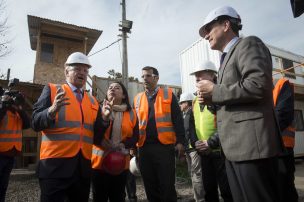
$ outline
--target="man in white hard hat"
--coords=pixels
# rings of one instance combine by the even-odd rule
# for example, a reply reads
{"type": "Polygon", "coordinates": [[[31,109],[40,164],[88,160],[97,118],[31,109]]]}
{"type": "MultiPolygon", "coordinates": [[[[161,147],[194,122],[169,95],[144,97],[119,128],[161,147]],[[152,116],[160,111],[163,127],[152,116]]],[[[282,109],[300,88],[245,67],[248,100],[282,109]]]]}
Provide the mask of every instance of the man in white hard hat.
{"type": "MultiPolygon", "coordinates": [[[[216,121],[216,106],[213,104],[199,103],[196,97],[193,102],[193,111],[195,127],[195,133],[191,133],[191,143],[196,150],[200,155],[201,159],[202,177],[205,190],[205,201],[219,202],[219,198],[218,187],[220,190],[221,196],[225,202],[232,202],[233,200],[227,177],[225,166],[225,159],[221,152],[219,142],[217,126],[216,121]]],[[[215,66],[213,62],[209,61],[203,61],[200,65],[196,67],[195,71],[190,74],[195,76],[196,84],[202,80],[207,80],[213,83],[216,83],[216,75],[217,71],[215,66]]]]}
{"type": "Polygon", "coordinates": [[[194,196],[195,201],[198,202],[202,202],[206,200],[204,200],[205,194],[205,192],[203,184],[202,177],[201,160],[199,155],[197,151],[191,145],[191,134],[195,133],[194,119],[192,109],[192,102],[194,98],[194,97],[193,93],[182,93],[179,102],[180,108],[183,114],[185,133],[186,144],[185,145],[185,151],[188,168],[188,171],[191,177],[194,196]]]}
{"type": "Polygon", "coordinates": [[[240,15],[231,7],[227,6],[223,6],[215,9],[208,14],[199,32],[202,37],[209,41],[211,49],[222,52],[221,65],[218,74],[218,83],[216,84],[207,80],[202,80],[196,84],[199,91],[198,97],[199,103],[213,103],[220,106],[217,112],[217,121],[220,140],[223,151],[226,157],[226,165],[227,173],[234,200],[242,202],[251,201],[255,202],[258,201],[280,201],[279,196],[277,182],[277,154],[282,151],[282,143],[273,109],[272,90],[272,62],[270,52],[263,42],[258,38],[254,36],[243,38],[239,38],[239,31],[242,27],[240,15]]]}
{"type": "Polygon", "coordinates": [[[38,171],[39,182],[41,191],[41,202],[52,202],[50,201],[63,202],[67,198],[71,201],[79,201],[83,202],[88,201],[90,186],[91,164],[92,144],[100,144],[105,130],[108,126],[108,114],[102,113],[107,110],[111,110],[112,104],[105,102],[102,109],[99,106],[97,100],[83,89],[86,81],[89,69],[91,66],[87,56],[79,52],[74,52],[67,59],[64,72],[66,79],[66,83],[61,85],[50,83],[44,87],[42,94],[34,106],[32,118],[32,126],[35,131],[41,131],[41,139],[40,158],[37,171],[38,171]]]}

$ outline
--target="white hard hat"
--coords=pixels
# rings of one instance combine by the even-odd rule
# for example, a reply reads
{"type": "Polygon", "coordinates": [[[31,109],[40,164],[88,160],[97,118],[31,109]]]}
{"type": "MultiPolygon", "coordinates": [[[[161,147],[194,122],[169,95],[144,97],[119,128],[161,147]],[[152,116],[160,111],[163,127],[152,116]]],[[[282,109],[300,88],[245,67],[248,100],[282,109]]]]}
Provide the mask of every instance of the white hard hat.
{"type": "Polygon", "coordinates": [[[220,16],[229,16],[229,17],[237,19],[241,22],[241,19],[239,15],[234,8],[233,8],[229,6],[223,6],[215,9],[210,12],[209,13],[205,19],[203,25],[200,29],[199,32],[200,36],[204,38],[206,34],[205,31],[205,27],[211,22],[215,20],[220,16]]]}
{"type": "Polygon", "coordinates": [[[195,73],[202,71],[212,71],[216,73],[217,73],[217,71],[214,63],[210,61],[204,61],[198,66],[196,66],[195,70],[191,73],[189,74],[191,75],[195,75],[195,73]]]}
{"type": "Polygon", "coordinates": [[[132,174],[136,176],[141,176],[140,170],[138,164],[137,159],[136,161],[136,157],[132,157],[131,161],[130,159],[130,164],[129,169],[132,174]]]}
{"type": "Polygon", "coordinates": [[[89,61],[88,56],[87,56],[84,54],[80,52],[75,52],[70,55],[69,56],[67,59],[65,64],[68,65],[77,63],[82,64],[88,65],[90,69],[91,65],[89,61]]]}
{"type": "Polygon", "coordinates": [[[191,93],[182,93],[180,96],[180,98],[179,103],[187,101],[192,101],[194,99],[194,95],[191,93]]]}

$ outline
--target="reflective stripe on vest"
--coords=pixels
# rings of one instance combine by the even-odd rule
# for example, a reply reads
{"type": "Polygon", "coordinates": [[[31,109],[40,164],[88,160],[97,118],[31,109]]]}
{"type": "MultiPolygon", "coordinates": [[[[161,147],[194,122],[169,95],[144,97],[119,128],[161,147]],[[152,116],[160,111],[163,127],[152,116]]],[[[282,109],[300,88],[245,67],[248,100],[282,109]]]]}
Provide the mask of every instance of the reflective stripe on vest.
{"type": "MultiPolygon", "coordinates": [[[[291,125],[290,125],[283,131],[281,131],[281,133],[283,141],[285,147],[289,147],[293,148],[295,145],[295,128],[291,125]]],[[[289,82],[289,80],[284,78],[280,78],[276,84],[273,90],[273,94],[274,106],[276,106],[279,95],[283,86],[287,81],[292,89],[294,88],[293,84],[289,82]]]]}
{"type": "MultiPolygon", "coordinates": [[[[122,135],[121,138],[124,142],[127,138],[131,138],[133,135],[133,130],[136,125],[136,119],[135,112],[132,108],[131,110],[123,113],[122,123],[121,130],[122,135]]],[[[91,160],[92,164],[92,168],[95,169],[101,170],[102,168],[102,163],[105,152],[103,148],[102,147],[97,145],[93,145],[92,156],[91,160]]],[[[111,135],[112,127],[113,122],[111,122],[109,127],[107,129],[104,136],[105,139],[109,140],[111,135]]],[[[129,169],[129,161],[130,159],[128,155],[126,157],[126,162],[125,169],[129,169]]]]}
{"type": "MultiPolygon", "coordinates": [[[[171,88],[159,88],[155,100],[154,107],[155,115],[155,119],[158,136],[159,141],[163,144],[175,144],[176,140],[176,136],[171,118],[171,106],[173,93],[171,88]]],[[[149,109],[147,97],[145,92],[140,92],[134,99],[134,104],[138,119],[139,119],[139,138],[138,145],[140,148],[144,144],[146,137],[146,130],[148,118],[148,113],[149,109]]]]}
{"type": "Polygon", "coordinates": [[[22,149],[22,120],[18,113],[12,113],[12,112],[8,110],[5,114],[3,118],[0,123],[0,152],[5,152],[10,150],[14,148],[16,148],[16,150],[21,151],[22,149]]]}
{"type": "Polygon", "coordinates": [[[54,99],[56,95],[56,91],[60,88],[66,92],[65,97],[69,98],[70,105],[66,105],[62,106],[60,110],[56,115],[55,121],[51,124],[49,128],[42,131],[42,137],[40,153],[40,159],[73,157],[81,150],[83,156],[87,159],[91,159],[94,130],[94,123],[96,119],[99,106],[97,101],[85,91],[84,93],[81,105],[80,105],[70,87],[66,84],[60,85],[53,84],[49,84],[51,91],[51,102],[53,103],[54,99]],[[80,106],[82,107],[83,116],[81,113],[80,106]],[[82,115],[84,120],[82,122],[82,115]]]}

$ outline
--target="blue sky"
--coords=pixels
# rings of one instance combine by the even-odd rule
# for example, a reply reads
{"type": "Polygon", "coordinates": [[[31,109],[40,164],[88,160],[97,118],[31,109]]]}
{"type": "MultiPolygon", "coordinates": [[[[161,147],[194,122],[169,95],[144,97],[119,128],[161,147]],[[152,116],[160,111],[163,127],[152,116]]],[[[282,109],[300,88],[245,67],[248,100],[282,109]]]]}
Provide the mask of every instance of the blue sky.
{"type": "MultiPolygon", "coordinates": [[[[160,83],[180,85],[179,62],[179,53],[200,38],[198,30],[209,11],[219,6],[229,5],[235,8],[241,16],[243,26],[242,35],[256,35],[269,44],[295,53],[304,56],[304,14],[297,18],[293,18],[292,12],[289,0],[269,0],[265,1],[259,0],[215,0],[211,1],[201,0],[127,0],[127,19],[133,21],[132,33],[128,36],[129,76],[140,78],[142,67],[148,65],[157,67],[160,73],[160,83]]],[[[11,77],[16,77],[23,81],[32,81],[35,61],[35,52],[30,49],[27,19],[27,14],[101,30],[103,33],[93,48],[91,53],[103,48],[118,39],[118,26],[121,16],[120,0],[46,0],[6,0],[6,7],[10,28],[9,36],[12,40],[12,53],[8,56],[0,59],[0,70],[3,74],[11,67],[11,77]]],[[[121,45],[115,44],[109,48],[91,57],[92,68],[90,74],[104,77],[108,77],[107,70],[114,69],[121,72],[121,60],[120,53],[121,45]]]]}

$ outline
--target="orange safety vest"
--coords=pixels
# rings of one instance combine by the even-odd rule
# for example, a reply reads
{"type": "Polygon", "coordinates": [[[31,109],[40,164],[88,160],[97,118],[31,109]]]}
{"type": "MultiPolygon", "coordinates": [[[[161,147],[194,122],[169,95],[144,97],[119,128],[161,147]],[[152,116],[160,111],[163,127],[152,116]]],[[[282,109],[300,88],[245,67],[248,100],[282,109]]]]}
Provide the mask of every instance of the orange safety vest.
{"type": "MultiPolygon", "coordinates": [[[[281,132],[283,141],[285,147],[288,147],[293,148],[295,144],[295,128],[291,125],[289,125],[285,130],[281,132]]],[[[294,85],[290,83],[289,82],[290,81],[284,78],[280,78],[282,79],[279,79],[273,90],[273,94],[274,106],[276,106],[278,97],[280,92],[282,88],[286,81],[287,82],[288,82],[291,87],[293,91],[294,85]]]]}
{"type": "MultiPolygon", "coordinates": [[[[171,106],[173,93],[171,88],[159,88],[154,105],[155,115],[156,126],[158,134],[159,141],[163,144],[176,144],[176,136],[171,118],[171,106]]],[[[134,104],[138,119],[139,119],[139,138],[138,145],[140,148],[144,144],[146,137],[146,130],[148,119],[148,115],[149,107],[147,97],[145,92],[141,92],[135,96],[134,100],[134,104]]]]}
{"type": "Polygon", "coordinates": [[[12,112],[8,110],[3,118],[0,123],[0,152],[5,152],[10,150],[14,148],[15,146],[16,150],[21,151],[22,149],[22,120],[20,116],[17,112],[15,113],[12,112]]]}
{"type": "Polygon", "coordinates": [[[40,153],[40,159],[57,158],[62,158],[73,157],[80,151],[80,149],[85,159],[91,160],[92,149],[94,130],[94,124],[96,119],[99,106],[95,98],[85,92],[81,103],[82,111],[81,113],[80,105],[71,89],[68,84],[59,85],[53,84],[49,84],[51,92],[51,102],[53,103],[56,93],[57,89],[62,88],[66,93],[66,95],[69,99],[70,105],[66,105],[61,107],[60,111],[56,115],[55,122],[51,124],[49,128],[43,130],[42,135],[40,153]],[[83,121],[81,120],[83,115],[83,121]]]}
{"type": "MultiPolygon", "coordinates": [[[[131,138],[133,135],[133,129],[136,125],[136,115],[134,110],[132,108],[132,110],[124,112],[123,115],[121,129],[122,141],[125,141],[127,138],[131,138]]],[[[93,146],[91,162],[92,162],[92,168],[95,169],[102,170],[102,163],[104,156],[105,152],[103,147],[94,144],[93,146]]],[[[105,133],[104,138],[109,140],[111,134],[113,121],[110,122],[110,127],[108,127],[105,133]]],[[[125,170],[129,169],[129,165],[130,157],[129,155],[126,155],[126,161],[125,170]]]]}

